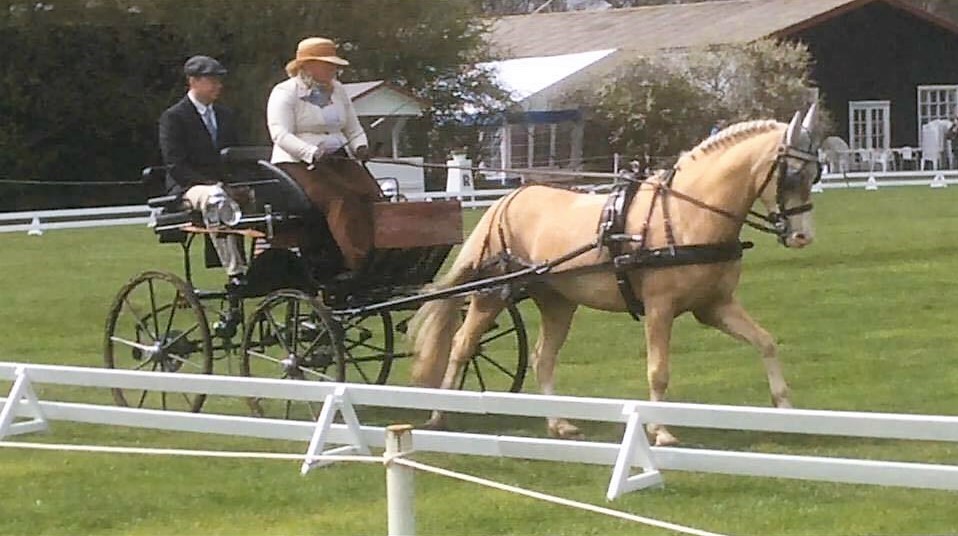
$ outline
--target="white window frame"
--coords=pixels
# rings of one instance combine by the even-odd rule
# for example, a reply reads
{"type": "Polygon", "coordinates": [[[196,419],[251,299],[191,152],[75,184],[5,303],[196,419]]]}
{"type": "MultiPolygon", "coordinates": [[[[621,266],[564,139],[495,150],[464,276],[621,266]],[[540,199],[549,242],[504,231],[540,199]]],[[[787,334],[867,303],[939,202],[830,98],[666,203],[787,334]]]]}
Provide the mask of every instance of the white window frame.
{"type": "Polygon", "coordinates": [[[891,104],[889,100],[870,100],[866,101],[849,101],[848,106],[849,142],[850,148],[855,149],[889,149],[891,136],[890,125],[890,120],[891,104]],[[881,147],[871,147],[871,139],[873,138],[872,123],[870,119],[866,120],[865,146],[863,146],[855,136],[855,111],[860,110],[868,111],[878,109],[883,110],[883,118],[882,125],[884,134],[881,147]]]}
{"type": "Polygon", "coordinates": [[[958,111],[958,85],[951,84],[947,85],[939,84],[931,85],[919,85],[916,90],[917,108],[917,127],[919,138],[919,146],[921,145],[922,127],[929,122],[938,119],[952,119],[958,111]],[[947,109],[943,113],[929,114],[924,113],[923,106],[930,106],[927,97],[930,92],[936,92],[943,91],[951,93],[946,105],[947,109]]]}

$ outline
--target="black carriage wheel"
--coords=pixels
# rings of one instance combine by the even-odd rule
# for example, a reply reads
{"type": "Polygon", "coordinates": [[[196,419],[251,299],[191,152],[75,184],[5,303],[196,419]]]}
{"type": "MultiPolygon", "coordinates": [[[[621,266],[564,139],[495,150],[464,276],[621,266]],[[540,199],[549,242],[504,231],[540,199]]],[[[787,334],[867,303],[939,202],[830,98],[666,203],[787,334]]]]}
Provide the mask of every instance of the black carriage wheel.
{"type": "Polygon", "coordinates": [[[204,301],[206,314],[209,322],[212,345],[214,368],[219,370],[220,374],[231,375],[235,373],[234,367],[238,366],[241,339],[245,331],[245,301],[239,300],[235,303],[235,307],[230,304],[230,300],[225,296],[217,299],[204,301]],[[216,365],[217,361],[224,364],[216,365]]]}
{"type": "MultiPolygon", "coordinates": [[[[243,376],[286,379],[340,381],[345,375],[344,349],[341,328],[321,301],[298,290],[283,289],[270,294],[253,312],[248,319],[241,349],[241,372],[243,376]]],[[[263,417],[313,419],[317,417],[320,404],[282,400],[250,398],[248,402],[253,413],[263,417]]]]}
{"type": "MultiPolygon", "coordinates": [[[[212,344],[205,312],[192,287],[177,276],[169,273],[150,271],[137,275],[120,289],[111,306],[105,326],[104,355],[105,366],[109,368],[166,372],[209,374],[213,371],[212,344]]],[[[130,389],[112,389],[116,405],[140,408],[165,409],[199,412],[205,401],[207,395],[130,389]]]]}
{"type": "Polygon", "coordinates": [[[510,302],[497,317],[492,325],[481,337],[475,353],[466,364],[458,385],[458,389],[519,392],[522,388],[528,365],[528,344],[526,328],[516,303],[510,302]]]}
{"type": "Polygon", "coordinates": [[[383,384],[388,380],[395,351],[393,321],[390,313],[385,311],[379,313],[343,318],[339,322],[342,329],[344,348],[344,375],[339,381],[373,384],[383,384]]]}

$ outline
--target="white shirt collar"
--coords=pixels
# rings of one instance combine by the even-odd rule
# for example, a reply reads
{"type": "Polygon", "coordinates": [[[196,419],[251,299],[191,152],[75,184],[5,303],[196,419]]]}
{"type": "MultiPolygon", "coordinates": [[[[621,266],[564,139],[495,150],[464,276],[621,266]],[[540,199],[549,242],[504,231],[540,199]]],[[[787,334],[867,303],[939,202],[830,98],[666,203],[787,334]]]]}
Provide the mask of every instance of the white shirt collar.
{"type": "Polygon", "coordinates": [[[201,116],[205,113],[208,107],[212,108],[212,105],[208,105],[204,104],[197,99],[193,91],[191,89],[187,94],[188,97],[201,116]]]}

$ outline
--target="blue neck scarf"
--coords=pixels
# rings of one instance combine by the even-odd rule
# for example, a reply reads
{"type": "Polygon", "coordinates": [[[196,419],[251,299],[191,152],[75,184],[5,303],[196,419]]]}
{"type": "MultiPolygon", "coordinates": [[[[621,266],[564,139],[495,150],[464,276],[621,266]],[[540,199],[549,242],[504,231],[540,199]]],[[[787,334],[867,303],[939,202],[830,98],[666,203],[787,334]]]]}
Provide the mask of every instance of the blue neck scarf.
{"type": "Polygon", "coordinates": [[[320,107],[328,106],[331,103],[332,87],[325,87],[317,85],[312,88],[307,96],[302,97],[305,101],[320,107]]]}

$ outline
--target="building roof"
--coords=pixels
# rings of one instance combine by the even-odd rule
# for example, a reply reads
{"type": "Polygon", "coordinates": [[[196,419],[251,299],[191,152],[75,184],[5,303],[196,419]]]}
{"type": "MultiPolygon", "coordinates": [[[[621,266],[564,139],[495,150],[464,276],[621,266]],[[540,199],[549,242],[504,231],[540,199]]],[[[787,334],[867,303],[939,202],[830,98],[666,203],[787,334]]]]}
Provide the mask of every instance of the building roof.
{"type": "Polygon", "coordinates": [[[541,57],[528,57],[484,63],[478,65],[489,70],[500,87],[509,92],[512,100],[519,102],[568,77],[586,68],[614,52],[615,48],[605,50],[541,57]]]}
{"type": "Polygon", "coordinates": [[[664,50],[750,42],[767,37],[783,37],[872,2],[882,2],[892,5],[958,34],[958,26],[899,0],[723,0],[719,1],[651,6],[593,11],[578,11],[508,16],[495,21],[490,36],[491,42],[504,57],[516,58],[576,53],[613,48],[640,53],[651,53],[664,50]]]}
{"type": "Polygon", "coordinates": [[[374,81],[343,83],[344,87],[349,98],[355,104],[358,115],[418,116],[422,114],[424,110],[430,106],[429,102],[415,95],[404,88],[394,85],[382,80],[374,81]]]}

